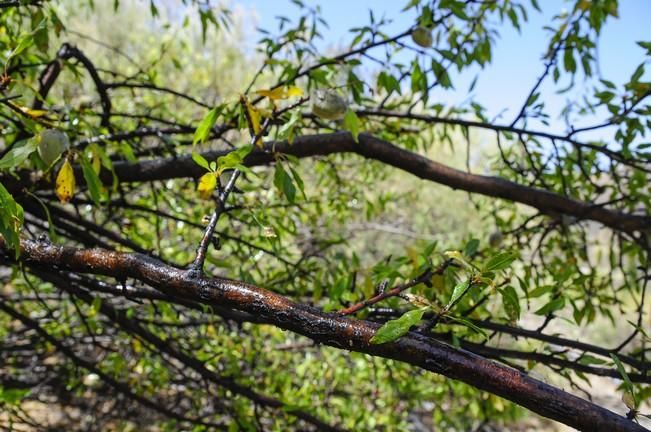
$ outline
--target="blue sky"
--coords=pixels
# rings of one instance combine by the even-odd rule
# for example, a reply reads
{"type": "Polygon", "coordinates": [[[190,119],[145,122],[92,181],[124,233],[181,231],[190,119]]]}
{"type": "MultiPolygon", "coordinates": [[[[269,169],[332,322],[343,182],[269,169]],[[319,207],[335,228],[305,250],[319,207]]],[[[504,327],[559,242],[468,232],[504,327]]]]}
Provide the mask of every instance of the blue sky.
{"type": "MultiPolygon", "coordinates": [[[[494,49],[492,65],[460,77],[455,82],[455,92],[438,95],[447,102],[456,103],[468,98],[467,87],[477,71],[481,73],[474,92],[475,99],[487,108],[489,117],[502,113],[501,122],[508,123],[516,114],[534,83],[543,70],[542,57],[548,42],[548,33],[542,27],[551,23],[551,17],[565,8],[571,8],[572,2],[561,0],[541,0],[542,14],[530,8],[529,19],[521,33],[506,24],[494,49]]],[[[636,45],[634,41],[651,40],[651,0],[620,0],[620,19],[610,18],[602,30],[599,46],[600,69],[603,77],[619,84],[626,82],[638,64],[644,60],[644,50],[636,45]]],[[[399,32],[412,25],[415,19],[415,13],[400,13],[407,0],[306,0],[307,4],[321,6],[323,16],[331,28],[323,29],[324,39],[321,43],[324,49],[347,45],[350,40],[349,29],[368,22],[369,9],[372,8],[376,17],[386,16],[393,20],[389,33],[399,32]]],[[[256,11],[259,27],[272,31],[277,29],[277,16],[298,17],[298,9],[288,0],[240,0],[233,3],[256,11]]],[[[556,113],[564,106],[567,95],[555,95],[552,86],[544,87],[546,104],[556,113]]],[[[553,121],[549,128],[561,132],[565,126],[561,120],[553,121]]],[[[577,81],[577,92],[591,90],[591,85],[577,81]]]]}

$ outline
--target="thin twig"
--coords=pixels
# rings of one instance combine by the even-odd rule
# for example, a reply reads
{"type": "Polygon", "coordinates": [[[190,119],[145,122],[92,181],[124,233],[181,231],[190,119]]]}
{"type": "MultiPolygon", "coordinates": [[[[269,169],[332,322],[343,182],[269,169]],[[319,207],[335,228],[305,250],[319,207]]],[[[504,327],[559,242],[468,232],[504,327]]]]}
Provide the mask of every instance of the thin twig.
{"type": "Polygon", "coordinates": [[[388,298],[397,296],[406,290],[412,287],[429,280],[433,276],[442,274],[452,262],[452,260],[445,260],[440,266],[435,269],[430,268],[419,276],[404,284],[399,285],[387,291],[382,292],[370,298],[341,310],[338,313],[343,316],[352,314],[388,298]]]}

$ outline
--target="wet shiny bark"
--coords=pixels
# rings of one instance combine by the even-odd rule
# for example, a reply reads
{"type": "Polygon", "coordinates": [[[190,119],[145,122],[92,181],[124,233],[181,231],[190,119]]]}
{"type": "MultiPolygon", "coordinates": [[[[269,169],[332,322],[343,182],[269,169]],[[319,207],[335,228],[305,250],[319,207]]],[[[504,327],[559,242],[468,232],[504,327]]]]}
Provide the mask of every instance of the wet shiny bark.
{"type": "Polygon", "coordinates": [[[33,266],[57,267],[62,270],[110,276],[120,280],[127,278],[137,279],[165,293],[203,303],[214,303],[259,317],[263,321],[305,336],[319,343],[339,348],[397,360],[458,380],[508,399],[537,413],[581,430],[592,431],[645,431],[643,427],[606,409],[530,377],[516,370],[469,352],[412,332],[392,343],[373,345],[368,342],[380,325],[367,321],[350,319],[334,313],[325,313],[317,309],[295,303],[273,292],[249,284],[222,278],[208,278],[190,270],[175,268],[142,254],[116,252],[100,249],[80,249],[56,246],[49,243],[23,240],[21,261],[33,266]]]}

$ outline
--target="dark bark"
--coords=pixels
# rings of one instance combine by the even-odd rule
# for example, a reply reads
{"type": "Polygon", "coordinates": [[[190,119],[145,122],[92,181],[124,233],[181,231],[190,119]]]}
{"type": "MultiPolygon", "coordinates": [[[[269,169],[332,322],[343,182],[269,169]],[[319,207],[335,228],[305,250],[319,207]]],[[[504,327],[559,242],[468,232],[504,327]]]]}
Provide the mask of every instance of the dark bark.
{"type": "MultiPolygon", "coordinates": [[[[550,215],[567,214],[582,220],[594,220],[617,231],[631,232],[651,229],[651,217],[647,215],[638,215],[625,213],[598,205],[575,200],[550,191],[526,186],[497,177],[471,174],[450,167],[399,147],[368,134],[360,134],[358,144],[347,131],[336,133],[297,137],[291,145],[285,142],[267,142],[264,151],[256,150],[248,156],[245,162],[248,166],[266,165],[274,162],[273,152],[290,154],[300,158],[345,153],[356,153],[368,159],[376,160],[400,169],[423,179],[448,186],[452,188],[508,200],[528,205],[550,215]]],[[[115,162],[114,170],[120,182],[141,182],[179,178],[198,177],[206,172],[188,156],[163,158],[133,163],[115,162]]],[[[6,176],[0,177],[0,181],[12,193],[19,194],[23,187],[48,188],[52,185],[42,179],[30,179],[30,174],[24,171],[19,173],[19,180],[6,176]]],[[[224,150],[203,153],[205,159],[212,160],[228,152],[224,150]]],[[[107,184],[111,182],[111,173],[103,172],[103,179],[107,184]]],[[[76,173],[78,182],[83,185],[83,176],[78,168],[76,173]]]]}
{"type": "Polygon", "coordinates": [[[409,333],[395,342],[378,345],[368,343],[380,324],[359,320],[352,320],[336,314],[328,314],[311,307],[295,303],[270,291],[241,282],[220,278],[204,278],[194,272],[168,266],[145,255],[122,253],[98,249],[77,249],[24,240],[22,244],[21,260],[31,265],[53,267],[77,272],[100,274],[123,279],[129,277],[142,281],[168,294],[204,303],[216,302],[224,306],[259,316],[281,328],[301,334],[323,344],[405,362],[468,384],[508,399],[541,415],[582,430],[591,431],[645,431],[642,426],[601,407],[530,377],[516,370],[416,333],[409,333]]]}

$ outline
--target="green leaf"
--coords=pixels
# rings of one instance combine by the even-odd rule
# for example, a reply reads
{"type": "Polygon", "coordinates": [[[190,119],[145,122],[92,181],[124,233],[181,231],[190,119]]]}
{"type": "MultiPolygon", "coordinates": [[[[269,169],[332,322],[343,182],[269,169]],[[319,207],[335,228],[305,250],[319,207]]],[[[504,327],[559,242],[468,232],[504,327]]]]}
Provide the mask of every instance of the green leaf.
{"type": "Polygon", "coordinates": [[[411,88],[412,92],[422,92],[425,97],[428,85],[427,84],[427,75],[423,73],[421,68],[417,61],[414,61],[412,64],[411,84],[411,88]]]}
{"type": "Polygon", "coordinates": [[[20,237],[19,239],[20,229],[24,220],[24,214],[23,209],[13,198],[0,182],[0,233],[4,238],[9,249],[14,249],[16,259],[20,254],[20,237]]]}
{"type": "Polygon", "coordinates": [[[565,297],[561,296],[549,302],[545,305],[536,311],[535,314],[540,315],[548,315],[558,310],[562,309],[565,305],[565,297]]]}
{"type": "Polygon", "coordinates": [[[336,282],[332,285],[332,287],[329,291],[329,297],[334,300],[339,301],[347,286],[349,286],[349,276],[343,276],[338,278],[336,282]]]}
{"type": "Polygon", "coordinates": [[[534,104],[538,99],[540,96],[540,92],[539,92],[532,94],[529,98],[526,103],[526,106],[530,106],[534,104]]]}
{"type": "Polygon", "coordinates": [[[435,75],[438,82],[444,88],[452,88],[453,86],[449,75],[445,67],[438,62],[432,59],[432,69],[435,75]]]}
{"type": "Polygon", "coordinates": [[[501,270],[508,268],[517,257],[517,255],[513,253],[509,252],[505,252],[494,256],[489,259],[483,267],[483,271],[486,272],[501,270]]]}
{"type": "Polygon", "coordinates": [[[624,397],[622,398],[627,407],[631,410],[637,408],[638,404],[638,400],[635,396],[635,389],[631,380],[626,372],[622,363],[619,359],[615,354],[611,353],[609,358],[612,358],[619,373],[624,381],[624,388],[626,389],[626,393],[624,393],[624,397]]]}
{"type": "Polygon", "coordinates": [[[564,53],[564,66],[565,70],[571,73],[577,72],[576,71],[576,62],[574,58],[573,51],[572,49],[566,49],[564,53]]]}
{"type": "Polygon", "coordinates": [[[361,124],[359,118],[353,110],[349,109],[346,113],[343,120],[344,122],[344,128],[350,132],[355,142],[359,142],[358,137],[360,129],[361,124]]]}
{"type": "Polygon", "coordinates": [[[488,336],[484,330],[478,327],[470,321],[464,318],[451,316],[447,317],[452,320],[460,323],[464,325],[479,334],[482,335],[485,340],[488,340],[488,336]]]}
{"type": "Polygon", "coordinates": [[[100,180],[98,175],[93,168],[91,164],[83,155],[80,159],[80,163],[82,168],[82,172],[85,180],[92,200],[97,204],[99,204],[107,199],[107,193],[105,188],[100,180]]]}
{"type": "Polygon", "coordinates": [[[581,357],[578,361],[579,364],[585,365],[598,364],[602,364],[606,363],[606,361],[602,359],[587,354],[582,356],[581,357]]]}
{"type": "Polygon", "coordinates": [[[274,183],[277,188],[284,194],[292,204],[295,200],[296,192],[296,188],[293,183],[291,178],[283,168],[282,164],[278,163],[276,167],[274,178],[274,183]]]}
{"type": "Polygon", "coordinates": [[[278,139],[287,139],[288,143],[292,144],[294,137],[294,132],[296,127],[300,122],[302,118],[300,110],[292,111],[290,119],[282,125],[278,132],[278,139]]]}
{"type": "Polygon", "coordinates": [[[639,80],[642,76],[644,73],[644,63],[641,63],[636,69],[631,77],[630,82],[634,83],[639,81],[639,80]]]}
{"type": "Polygon", "coordinates": [[[381,344],[394,341],[408,332],[410,328],[420,322],[425,312],[431,308],[427,307],[417,309],[407,312],[397,319],[386,322],[383,326],[379,328],[375,334],[370,340],[370,344],[381,344]]]}
{"type": "Polygon", "coordinates": [[[14,145],[14,147],[8,152],[5,155],[0,161],[0,169],[6,169],[13,168],[19,165],[31,155],[38,147],[37,139],[31,138],[29,139],[20,141],[14,145]]]}
{"type": "Polygon", "coordinates": [[[0,385],[0,402],[9,406],[15,406],[19,405],[22,400],[30,393],[31,389],[25,389],[5,388],[0,385]]]}
{"type": "Polygon", "coordinates": [[[223,105],[219,105],[210,110],[207,114],[202,120],[198,126],[195,132],[193,139],[193,147],[197,142],[201,143],[205,142],[209,135],[212,129],[223,109],[223,105]]]}
{"type": "Polygon", "coordinates": [[[225,155],[218,158],[217,163],[217,168],[220,173],[227,169],[232,169],[238,167],[242,168],[240,167],[245,157],[252,151],[253,147],[252,145],[245,145],[225,155]]]}
{"type": "Polygon", "coordinates": [[[553,290],[554,286],[552,285],[545,285],[538,287],[533,290],[529,293],[529,298],[534,298],[539,297],[553,290]]]}
{"type": "Polygon", "coordinates": [[[13,57],[17,56],[30,47],[34,44],[34,40],[32,34],[27,34],[22,36],[14,49],[9,55],[9,57],[13,57]]]}
{"type": "Polygon", "coordinates": [[[454,305],[468,289],[470,284],[469,280],[465,280],[465,281],[460,282],[454,287],[450,300],[448,304],[448,307],[454,305]]]}
{"type": "Polygon", "coordinates": [[[410,1],[402,10],[402,12],[406,11],[419,5],[420,1],[418,0],[410,0],[410,1]]]}
{"type": "Polygon", "coordinates": [[[517,294],[514,288],[510,285],[500,290],[502,297],[502,302],[506,313],[510,320],[515,321],[519,319],[521,310],[517,294]]]}
{"type": "Polygon", "coordinates": [[[95,297],[92,302],[91,307],[94,313],[97,314],[100,310],[102,302],[102,298],[98,296],[99,297],[95,297]]]}
{"type": "Polygon", "coordinates": [[[209,171],[212,171],[209,163],[202,155],[196,152],[192,152],[192,158],[195,163],[205,169],[209,171]]]}
{"type": "Polygon", "coordinates": [[[651,42],[647,41],[637,41],[636,43],[641,47],[647,50],[646,56],[651,56],[651,42]]]}
{"type": "Polygon", "coordinates": [[[385,72],[386,71],[381,71],[379,74],[377,79],[378,87],[382,87],[386,90],[388,94],[395,92],[401,94],[400,84],[397,78],[392,75],[385,72]]]}
{"type": "Polygon", "coordinates": [[[464,251],[464,255],[468,257],[472,257],[477,252],[480,242],[477,238],[472,238],[466,245],[464,251]]]}
{"type": "Polygon", "coordinates": [[[153,0],[151,0],[150,3],[150,12],[152,17],[154,17],[154,18],[159,16],[159,12],[153,0]]]}
{"type": "Polygon", "coordinates": [[[623,365],[619,359],[615,354],[611,353],[610,356],[613,361],[614,362],[619,373],[622,376],[626,390],[632,394],[630,395],[634,395],[634,388],[632,383],[623,365]]]}
{"type": "Polygon", "coordinates": [[[290,165],[290,170],[292,174],[294,181],[298,187],[302,194],[304,199],[307,199],[307,197],[304,190],[304,182],[297,171],[292,167],[290,165]]]}

